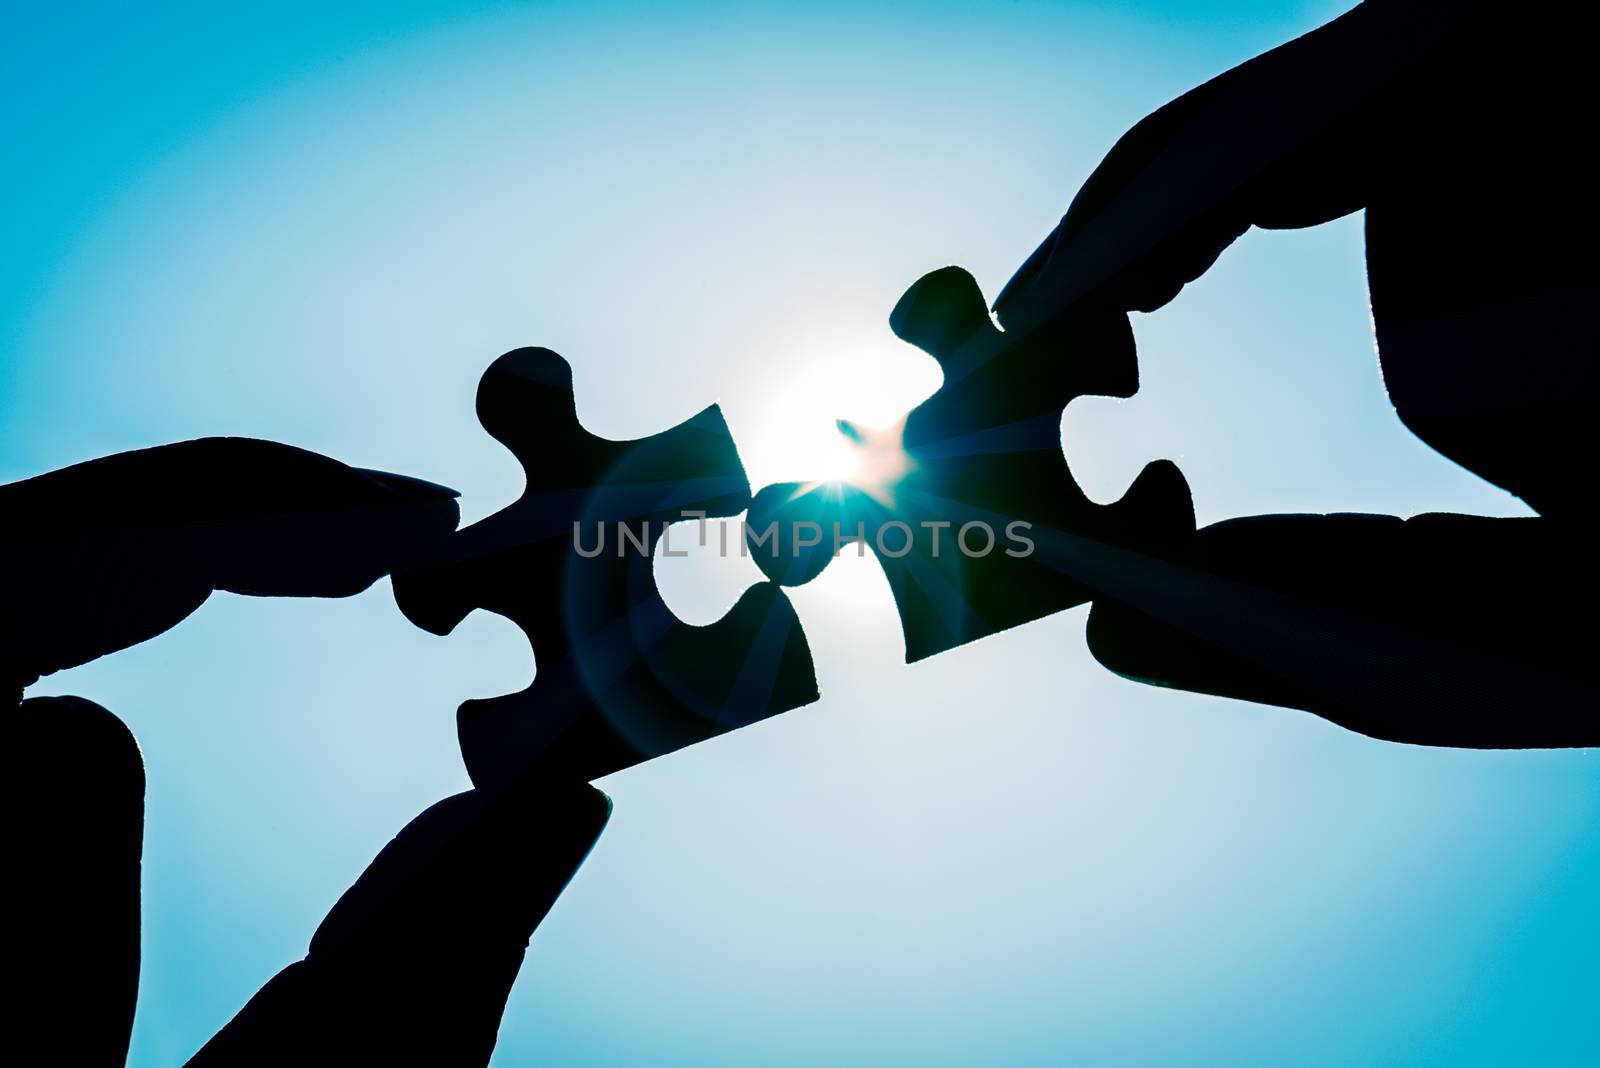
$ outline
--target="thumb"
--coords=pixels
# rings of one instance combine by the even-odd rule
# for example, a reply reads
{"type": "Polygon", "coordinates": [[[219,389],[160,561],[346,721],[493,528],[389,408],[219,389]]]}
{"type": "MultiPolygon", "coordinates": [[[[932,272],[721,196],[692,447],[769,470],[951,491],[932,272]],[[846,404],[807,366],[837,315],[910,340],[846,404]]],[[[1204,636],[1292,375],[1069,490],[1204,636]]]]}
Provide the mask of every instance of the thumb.
{"type": "Polygon", "coordinates": [[[142,758],[133,736],[118,718],[94,703],[75,697],[34,698],[5,709],[4,814],[7,880],[13,895],[5,937],[7,970],[12,976],[8,1026],[0,1032],[0,1062],[15,1064],[121,1065],[127,1053],[139,974],[140,871],[145,778],[142,758]]]}
{"type": "Polygon", "coordinates": [[[530,937],[588,853],[610,814],[610,799],[594,788],[580,784],[556,788],[516,789],[495,795],[473,790],[438,802],[401,831],[333,908],[313,938],[309,955],[277,975],[189,1063],[195,1066],[261,1062],[487,1064],[503,1011],[530,937]]]}

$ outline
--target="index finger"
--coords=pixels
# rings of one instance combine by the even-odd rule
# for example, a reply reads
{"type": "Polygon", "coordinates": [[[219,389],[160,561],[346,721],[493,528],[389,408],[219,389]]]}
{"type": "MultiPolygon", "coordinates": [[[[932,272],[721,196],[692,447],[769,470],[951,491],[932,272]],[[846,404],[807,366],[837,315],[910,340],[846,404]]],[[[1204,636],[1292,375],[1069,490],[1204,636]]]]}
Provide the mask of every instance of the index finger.
{"type": "Polygon", "coordinates": [[[1332,22],[1226,72],[1153,112],[1122,137],[1077,194],[1063,219],[1002,290],[994,309],[1008,329],[1025,329],[1080,301],[1104,302],[1121,310],[1154,311],[1210,266],[1221,252],[1252,224],[1271,228],[1313,225],[1361,208],[1369,192],[1369,175],[1384,164],[1383,140],[1404,134],[1402,98],[1426,80],[1429,64],[1495,3],[1438,5],[1407,0],[1370,0],[1332,22]]]}
{"type": "Polygon", "coordinates": [[[413,565],[457,523],[455,491],[416,479],[361,470],[289,445],[243,438],[212,438],[117,454],[0,488],[7,523],[0,537],[0,577],[7,594],[0,606],[0,681],[17,685],[152,637],[180,621],[216,590],[276,596],[344,596],[358,592],[395,567],[413,565]]]}

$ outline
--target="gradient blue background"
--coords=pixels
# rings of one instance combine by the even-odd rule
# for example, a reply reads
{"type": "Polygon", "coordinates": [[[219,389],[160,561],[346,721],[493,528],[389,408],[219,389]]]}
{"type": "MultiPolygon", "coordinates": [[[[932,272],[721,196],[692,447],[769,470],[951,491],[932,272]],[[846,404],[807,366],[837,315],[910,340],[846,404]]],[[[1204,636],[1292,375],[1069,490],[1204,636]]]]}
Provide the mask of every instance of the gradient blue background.
{"type": "MultiPolygon", "coordinates": [[[[756,484],[810,474],[830,451],[833,416],[886,420],[938,384],[931,363],[889,336],[884,318],[901,290],[926,269],[961,262],[995,293],[1122,129],[1178,92],[1337,13],[1339,3],[603,5],[310,4],[10,7],[1,34],[0,479],[19,478],[103,453],[215,432],[263,436],[457,486],[473,519],[519,492],[517,466],[473,421],[476,376],[503,349],[544,343],[573,360],[582,420],[611,437],[647,435],[720,398],[756,484]]],[[[846,559],[797,595],[825,692],[820,704],[602,782],[617,804],[611,827],[537,936],[508,1011],[496,1062],[577,1065],[1575,1065],[1600,1063],[1593,1009],[1600,986],[1600,759],[1588,752],[1473,753],[1381,745],[1297,713],[1139,687],[1103,673],[1084,653],[1080,610],[906,668],[887,588],[871,559],[846,559]]],[[[383,583],[347,602],[269,602],[222,595],[164,637],[35,687],[99,699],[141,736],[149,768],[144,972],[131,1063],[164,1066],[186,1057],[304,944],[325,910],[395,830],[433,800],[464,787],[451,713],[459,699],[518,688],[533,670],[520,633],[481,614],[444,640],[406,625],[383,583]]],[[[1286,509],[1523,514],[1523,507],[1410,439],[1387,406],[1373,354],[1356,217],[1307,232],[1249,235],[1166,310],[1136,319],[1145,387],[1134,401],[1079,400],[1063,420],[1069,459],[1092,495],[1114,499],[1147,458],[1172,455],[1192,479],[1201,520],[1286,509]]],[[[748,562],[698,555],[661,566],[663,590],[687,619],[713,619],[756,574],[748,562]]]]}

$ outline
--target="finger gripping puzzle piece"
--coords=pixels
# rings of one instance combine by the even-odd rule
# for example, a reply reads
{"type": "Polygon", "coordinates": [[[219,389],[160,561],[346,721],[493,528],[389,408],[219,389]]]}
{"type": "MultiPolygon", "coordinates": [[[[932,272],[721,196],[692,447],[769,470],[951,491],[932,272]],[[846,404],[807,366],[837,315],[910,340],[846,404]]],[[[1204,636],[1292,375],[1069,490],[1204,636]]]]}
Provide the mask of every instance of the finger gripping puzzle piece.
{"type": "Polygon", "coordinates": [[[476,607],[507,617],[525,632],[534,651],[536,674],[531,686],[516,694],[464,703],[458,713],[459,736],[468,771],[477,786],[504,785],[526,774],[592,779],[812,701],[818,696],[807,642],[785,593],[769,582],[749,589],[723,618],[703,628],[679,621],[659,596],[653,575],[654,546],[668,525],[698,511],[716,517],[737,515],[748,503],[750,490],[728,428],[715,404],[662,434],[617,442],[590,434],[578,422],[569,364],[549,349],[528,348],[507,353],[490,366],[480,382],[476,406],[483,427],[517,456],[527,477],[525,493],[507,508],[455,534],[445,556],[426,569],[394,577],[395,600],[412,623],[445,635],[476,607]]]}
{"type": "Polygon", "coordinates": [[[1133,337],[1125,315],[1112,309],[1085,309],[1058,316],[1027,332],[1007,333],[994,323],[976,281],[964,269],[949,267],[925,275],[904,294],[889,318],[895,334],[934,356],[945,375],[941,388],[889,431],[863,431],[841,422],[840,429],[864,450],[860,477],[849,483],[788,483],[763,488],[749,509],[747,548],[770,578],[788,586],[810,581],[854,538],[875,551],[886,574],[901,619],[908,663],[1091,600],[1098,577],[1128,561],[1127,550],[1152,550],[1194,529],[1189,487],[1174,464],[1160,460],[1147,465],[1121,500],[1106,506],[1089,500],[1072,477],[1062,451],[1059,419],[1068,402],[1081,395],[1132,396],[1138,384],[1133,337]]]}

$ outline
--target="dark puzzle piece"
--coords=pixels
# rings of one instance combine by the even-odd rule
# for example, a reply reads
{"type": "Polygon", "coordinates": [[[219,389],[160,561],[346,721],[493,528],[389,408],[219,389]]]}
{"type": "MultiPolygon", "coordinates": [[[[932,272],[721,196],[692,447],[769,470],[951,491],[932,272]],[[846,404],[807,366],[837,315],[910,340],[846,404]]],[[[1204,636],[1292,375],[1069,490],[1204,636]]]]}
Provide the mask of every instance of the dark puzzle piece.
{"type": "Polygon", "coordinates": [[[505,785],[524,773],[589,780],[810,702],[818,696],[807,642],[785,593],[769,582],[749,589],[723,618],[703,628],[679,621],[660,598],[653,577],[653,548],[667,525],[697,511],[716,518],[737,515],[749,502],[749,487],[727,426],[715,405],[663,433],[631,441],[613,441],[589,434],[577,421],[570,366],[552,350],[534,348],[511,351],[492,364],[480,382],[476,405],[482,426],[516,455],[526,471],[526,491],[513,505],[455,534],[442,560],[427,569],[394,577],[395,598],[407,618],[433,633],[446,634],[476,607],[508,617],[528,635],[537,669],[533,684],[516,694],[464,703],[458,713],[459,736],[469,774],[479,787],[505,785]]]}
{"type": "Polygon", "coordinates": [[[927,274],[907,291],[889,317],[895,334],[933,355],[944,372],[943,386],[891,432],[862,432],[842,422],[839,428],[863,448],[863,475],[849,483],[792,483],[768,486],[755,496],[748,521],[748,549],[768,576],[787,586],[810,581],[856,535],[878,555],[897,603],[909,663],[1090,600],[1102,572],[1127,564],[1127,551],[1152,552],[1193,531],[1193,510],[1187,483],[1168,460],[1148,464],[1120,502],[1102,506],[1088,499],[1071,476],[1061,445],[1060,416],[1069,402],[1080,395],[1131,396],[1138,384],[1133,338],[1125,314],[1092,308],[1055,318],[1025,334],[1004,332],[994,324],[976,280],[961,268],[949,267],[927,274]]]}

